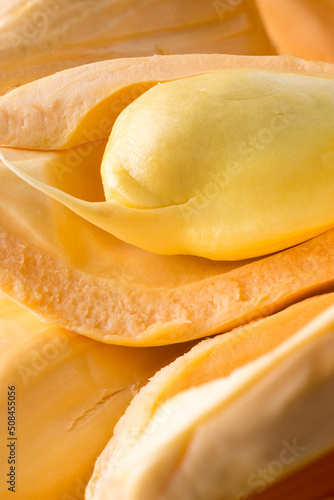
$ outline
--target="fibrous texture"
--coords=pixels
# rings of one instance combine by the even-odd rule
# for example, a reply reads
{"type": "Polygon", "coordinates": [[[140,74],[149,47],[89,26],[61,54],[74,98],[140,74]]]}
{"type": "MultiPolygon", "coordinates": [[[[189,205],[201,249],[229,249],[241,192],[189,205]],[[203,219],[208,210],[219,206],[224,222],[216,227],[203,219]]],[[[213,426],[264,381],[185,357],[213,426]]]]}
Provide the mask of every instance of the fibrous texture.
{"type": "MultiPolygon", "coordinates": [[[[267,315],[303,297],[333,285],[333,231],[328,231],[309,241],[280,253],[253,261],[217,262],[189,256],[164,256],[147,252],[123,242],[94,224],[90,212],[95,208],[112,220],[113,213],[104,197],[100,170],[107,137],[115,120],[123,108],[149,87],[159,82],[235,67],[283,70],[298,73],[333,74],[332,66],[285,58],[254,58],[209,55],[205,56],[175,56],[113,61],[74,69],[31,84],[12,92],[0,99],[0,122],[10,116],[7,128],[1,129],[1,140],[4,162],[1,166],[1,198],[0,223],[2,230],[0,287],[17,301],[32,309],[45,320],[107,342],[135,345],[157,345],[184,341],[224,331],[262,315],[267,315]],[[72,209],[73,198],[84,208],[78,216],[72,209]]],[[[128,220],[129,227],[137,228],[128,220]]]]}
{"type": "Polygon", "coordinates": [[[112,435],[114,425],[124,412],[131,399],[155,372],[188,348],[182,345],[148,349],[135,349],[105,345],[56,326],[43,324],[29,311],[1,295],[0,300],[0,368],[0,383],[2,390],[0,401],[1,440],[3,444],[0,451],[0,497],[5,500],[14,494],[21,500],[37,500],[82,499],[85,487],[92,472],[95,461],[112,435]],[[14,465],[16,476],[16,493],[8,491],[7,474],[9,470],[8,458],[10,454],[9,443],[15,438],[16,449],[14,465]],[[7,393],[9,387],[15,387],[15,403],[14,434],[8,435],[8,414],[7,393]]]}
{"type": "Polygon", "coordinates": [[[234,5],[218,0],[211,2],[204,0],[70,0],[11,0],[0,5],[0,54],[1,82],[0,93],[8,92],[14,88],[64,69],[108,59],[167,54],[216,53],[256,55],[267,55],[276,53],[263,26],[254,0],[237,1],[234,5]]]}
{"type": "Polygon", "coordinates": [[[113,437],[98,460],[86,493],[88,500],[105,500],[116,497],[125,500],[179,500],[198,498],[209,500],[232,500],[263,492],[269,487],[274,469],[276,482],[333,449],[334,439],[332,424],[334,413],[334,323],[333,294],[313,298],[291,307],[280,313],[210,340],[203,341],[182,357],[158,373],[135,398],[118,424],[113,437]]]}

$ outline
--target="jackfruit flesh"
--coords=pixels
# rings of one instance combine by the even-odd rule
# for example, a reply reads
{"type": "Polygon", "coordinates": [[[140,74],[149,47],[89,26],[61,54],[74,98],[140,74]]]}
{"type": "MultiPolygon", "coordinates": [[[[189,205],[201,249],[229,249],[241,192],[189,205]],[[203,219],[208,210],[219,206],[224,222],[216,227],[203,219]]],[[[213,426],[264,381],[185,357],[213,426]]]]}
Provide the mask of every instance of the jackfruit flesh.
{"type": "Polygon", "coordinates": [[[0,434],[2,445],[0,451],[0,499],[12,498],[7,476],[11,464],[15,469],[15,494],[19,500],[37,500],[82,499],[85,487],[92,472],[95,460],[112,435],[113,428],[135,394],[158,369],[171,361],[188,347],[177,345],[153,349],[135,349],[106,345],[53,325],[45,325],[29,311],[0,295],[0,384],[1,388],[0,409],[0,434]],[[15,386],[15,434],[10,436],[8,430],[7,395],[8,387],[15,386]],[[6,446],[15,437],[15,446],[10,457],[10,448],[6,446]],[[15,460],[9,464],[9,457],[15,460]]]}
{"type": "MultiPolygon", "coordinates": [[[[141,92],[160,81],[179,79],[185,85],[195,71],[219,73],[218,69],[244,68],[270,69],[269,76],[281,80],[297,78],[318,72],[329,79],[314,76],[315,81],[331,82],[331,65],[305,62],[291,58],[243,58],[219,55],[187,56],[117,60],[89,65],[54,75],[16,90],[0,98],[0,120],[9,125],[0,129],[3,161],[0,165],[0,220],[2,239],[0,250],[0,286],[10,297],[34,311],[44,320],[106,342],[142,346],[181,342],[228,330],[262,315],[272,314],[287,305],[320,291],[330,290],[333,285],[334,234],[331,230],[286,251],[253,261],[216,261],[190,256],[165,256],[142,250],[99,228],[97,224],[118,224],[118,229],[138,237],[138,228],[142,227],[141,238],[148,234],[148,225],[138,223],[140,218],[156,211],[160,229],[154,233],[153,243],[167,237],[168,223],[174,227],[177,214],[172,207],[133,209],[105,201],[100,171],[107,138],[115,118],[139,93],[132,93],[134,88],[141,92]],[[134,214],[136,218],[115,217],[125,212],[134,214]]],[[[318,185],[329,192],[331,182],[326,188],[320,179],[318,185]]],[[[174,228],[167,243],[175,241],[174,228]]],[[[326,164],[330,172],[330,158],[326,156],[326,164]]]]}
{"type": "Polygon", "coordinates": [[[296,74],[261,70],[230,69],[161,84],[146,92],[123,110],[114,124],[101,165],[106,202],[89,203],[37,182],[7,162],[7,166],[38,189],[58,200],[83,217],[122,240],[148,251],[166,255],[187,254],[219,260],[239,260],[257,257],[282,250],[307,240],[334,226],[333,207],[334,193],[332,152],[334,147],[333,135],[334,121],[334,80],[332,76],[296,74]]]}
{"type": "MultiPolygon", "coordinates": [[[[196,497],[208,500],[232,500],[244,498],[268,488],[268,483],[261,489],[254,479],[258,470],[279,463],[281,479],[334,450],[333,418],[334,414],[334,310],[332,305],[302,327],[296,329],[292,335],[267,353],[241,366],[210,382],[193,386],[190,381],[188,389],[162,401],[157,401],[159,387],[164,392],[169,377],[173,377],[172,365],[158,373],[136,397],[117,426],[113,437],[96,463],[95,470],[86,490],[86,500],[105,500],[116,497],[125,500],[190,500],[196,497]],[[139,408],[148,406],[146,419],[136,419],[134,413],[140,416],[139,408]],[[284,457],[284,466],[278,461],[284,457]]],[[[241,342],[256,334],[259,323],[248,326],[248,331],[243,333],[241,342]]],[[[185,357],[199,363],[201,343],[185,357]]],[[[231,332],[230,341],[238,343],[238,332],[231,332]]],[[[290,322],[295,318],[292,305],[290,322]]],[[[209,363],[203,363],[203,375],[209,363]]],[[[264,320],[270,325],[270,318],[264,320]]],[[[224,361],[221,367],[224,372],[224,361]]]]}

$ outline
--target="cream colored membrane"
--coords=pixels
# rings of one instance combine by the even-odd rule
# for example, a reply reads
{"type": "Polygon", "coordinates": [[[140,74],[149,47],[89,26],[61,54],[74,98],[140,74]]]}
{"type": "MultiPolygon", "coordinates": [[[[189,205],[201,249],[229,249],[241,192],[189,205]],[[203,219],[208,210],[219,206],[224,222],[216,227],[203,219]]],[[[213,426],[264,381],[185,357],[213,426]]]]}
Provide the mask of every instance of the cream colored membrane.
{"type": "MultiPolygon", "coordinates": [[[[246,245],[238,246],[238,238],[242,239],[244,235],[242,229],[238,232],[237,227],[233,227],[234,237],[229,241],[228,234],[218,236],[216,241],[210,231],[221,233],[220,222],[215,222],[214,228],[207,227],[203,228],[204,221],[200,221],[195,228],[187,221],[188,203],[190,212],[194,215],[194,209],[191,205],[191,200],[185,204],[151,209],[130,208],[111,201],[105,202],[88,202],[70,195],[31,176],[6,158],[3,149],[0,153],[0,158],[5,165],[20,178],[36,189],[57,201],[78,215],[92,224],[125,242],[151,252],[169,256],[178,254],[193,255],[214,260],[229,261],[239,261],[259,257],[285,249],[314,237],[332,228],[334,223],[331,213],[326,217],[321,207],[320,214],[312,214],[312,206],[317,213],[317,204],[308,204],[313,222],[309,228],[291,230],[287,233],[276,233],[275,227],[267,226],[274,231],[275,236],[269,237],[267,241],[251,244],[250,233],[246,231],[246,245]],[[217,248],[217,241],[227,244],[225,249],[217,248]],[[204,233],[210,232],[202,240],[200,236],[204,233]]],[[[251,221],[257,235],[256,219],[251,221]]],[[[300,217],[302,224],[306,221],[302,211],[300,217]]],[[[283,221],[291,227],[291,218],[283,221]]],[[[323,187],[332,185],[326,182],[323,187]]]]}
{"type": "Polygon", "coordinates": [[[249,481],[249,477],[265,464],[269,464],[280,456],[284,443],[297,443],[303,448],[283,470],[286,475],[316,459],[334,447],[332,424],[334,416],[334,308],[331,307],[278,347],[255,361],[236,370],[228,376],[181,393],[162,405],[158,412],[144,428],[133,427],[131,422],[127,422],[125,414],[119,425],[115,449],[112,440],[95,465],[95,472],[86,490],[87,500],[104,500],[116,496],[125,500],[191,500],[195,493],[209,500],[225,499],[232,500],[240,493],[251,494],[255,487],[249,481]],[[134,443],[131,453],[123,453],[129,441],[134,443]]]}
{"type": "MultiPolygon", "coordinates": [[[[127,424],[136,421],[137,428],[143,431],[148,428],[150,420],[155,419],[155,414],[159,412],[161,405],[179,393],[187,389],[193,388],[220,377],[227,377],[235,370],[251,362],[270,351],[300,330],[317,316],[334,304],[334,293],[313,297],[291,306],[281,312],[249,324],[213,338],[202,341],[185,355],[179,358],[163,370],[159,372],[134,400],[127,410],[126,415],[127,424]]],[[[116,431],[114,438],[101,457],[101,461],[107,461],[120,440],[124,455],[129,454],[136,443],[136,439],[123,440],[122,424],[116,431]]]]}

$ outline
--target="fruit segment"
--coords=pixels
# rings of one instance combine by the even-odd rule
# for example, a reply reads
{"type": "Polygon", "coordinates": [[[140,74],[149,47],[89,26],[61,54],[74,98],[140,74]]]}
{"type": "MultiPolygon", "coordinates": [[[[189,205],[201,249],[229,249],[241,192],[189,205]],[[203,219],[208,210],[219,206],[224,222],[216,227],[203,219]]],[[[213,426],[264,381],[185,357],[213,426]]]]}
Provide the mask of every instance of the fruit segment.
{"type": "MultiPolygon", "coordinates": [[[[105,195],[108,205],[101,210],[91,206],[91,221],[123,240],[146,250],[161,254],[188,254],[219,260],[240,260],[266,255],[300,243],[334,226],[334,205],[333,164],[325,160],[333,153],[334,105],[334,77],[319,76],[252,69],[225,70],[162,84],[149,90],[126,108],[116,120],[106,147],[101,167],[105,195]]],[[[89,213],[89,208],[72,199],[71,207],[78,213],[89,213]]]]}
{"type": "MultiPolygon", "coordinates": [[[[85,486],[92,472],[95,460],[112,435],[114,425],[124,412],[131,399],[156,371],[190,347],[180,345],[149,349],[134,349],[105,345],[53,325],[45,325],[27,310],[1,295],[0,300],[0,381],[1,389],[0,412],[0,496],[3,500],[12,498],[8,474],[10,470],[9,457],[13,458],[15,494],[20,500],[58,500],[83,499],[85,486]],[[14,411],[14,430],[12,434],[7,433],[7,392],[10,387],[14,389],[14,411]]],[[[13,404],[8,409],[13,410],[13,404]]]]}
{"type": "Polygon", "coordinates": [[[267,31],[272,41],[280,54],[289,54],[307,59],[324,61],[334,63],[334,3],[330,0],[283,0],[279,1],[273,0],[256,0],[260,12],[267,31]]]}
{"type": "MultiPolygon", "coordinates": [[[[2,229],[2,243],[0,247],[0,288],[16,301],[32,310],[44,320],[108,343],[143,346],[181,342],[228,330],[260,316],[271,314],[300,299],[332,288],[334,279],[333,230],[326,232],[300,245],[262,259],[230,262],[183,256],[164,256],[141,250],[118,239],[90,221],[89,210],[79,216],[65,204],[71,199],[82,200],[83,207],[98,207],[110,218],[104,196],[100,170],[106,143],[104,135],[93,134],[95,128],[85,130],[84,123],[95,127],[103,117],[108,117],[108,106],[119,97],[118,92],[137,81],[148,82],[153,71],[155,81],[170,79],[237,66],[275,69],[298,73],[318,72],[327,76],[334,70],[330,66],[283,58],[245,58],[209,56],[175,56],[150,59],[113,61],[71,70],[30,84],[1,98],[0,115],[10,112],[12,118],[7,129],[2,129],[2,138],[7,147],[1,149],[4,160],[0,167],[0,225],[2,229]],[[43,122],[34,113],[26,112],[22,128],[16,127],[22,119],[20,109],[40,109],[43,122]],[[93,133],[85,145],[80,142],[87,130],[93,133]],[[62,149],[70,138],[77,144],[74,148],[62,149]],[[72,106],[66,114],[66,107],[70,101],[72,106]],[[57,85],[62,79],[63,85],[57,90],[57,85]],[[40,150],[54,147],[56,151],[40,150]],[[59,111],[52,114],[52,106],[59,111]],[[35,108],[37,97],[40,108],[35,108]],[[59,126],[62,134],[56,134],[59,126]],[[87,96],[83,101],[82,92],[87,96]]],[[[136,224],[130,223],[127,231],[136,230],[136,224]]],[[[160,232],[167,227],[161,218],[160,232]]]]}
{"type": "Polygon", "coordinates": [[[334,72],[334,0],[12,0],[0,3],[0,500],[37,500],[334,500],[334,72]]]}
{"type": "Polygon", "coordinates": [[[233,1],[215,0],[211,2],[204,0],[160,0],[153,2],[149,0],[122,0],[118,1],[104,0],[85,0],[84,4],[81,0],[12,0],[0,6],[0,45],[1,73],[0,94],[7,92],[19,86],[65,69],[103,60],[160,54],[212,53],[258,55],[274,54],[275,51],[265,31],[254,0],[233,1]]]}
{"type": "Polygon", "coordinates": [[[333,419],[334,415],[334,321],[333,295],[328,295],[311,299],[263,320],[199,344],[183,357],[160,371],[134,399],[115,429],[114,435],[97,462],[86,492],[87,500],[104,500],[115,497],[126,500],[193,499],[195,495],[210,500],[244,498],[267,489],[271,484],[314,461],[334,449],[333,419]],[[180,393],[175,387],[175,379],[181,380],[180,393]],[[224,346],[220,355],[216,352],[224,346]]]}
{"type": "Polygon", "coordinates": [[[25,86],[16,89],[4,96],[0,97],[0,146],[32,150],[54,150],[65,149],[108,138],[117,117],[125,108],[146,91],[159,83],[193,76],[218,70],[247,68],[308,74],[334,75],[334,66],[323,62],[308,61],[288,56],[246,56],[215,54],[187,54],[183,55],[159,56],[111,60],[85,65],[54,74],[25,86]]]}

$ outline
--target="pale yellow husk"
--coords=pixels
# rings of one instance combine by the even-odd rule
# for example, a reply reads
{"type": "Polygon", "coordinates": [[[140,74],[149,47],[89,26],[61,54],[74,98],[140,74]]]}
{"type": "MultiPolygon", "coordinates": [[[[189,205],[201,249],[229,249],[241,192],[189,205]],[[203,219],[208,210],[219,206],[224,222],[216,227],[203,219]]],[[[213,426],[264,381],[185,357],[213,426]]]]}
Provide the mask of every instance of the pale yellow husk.
{"type": "MultiPolygon", "coordinates": [[[[234,500],[261,491],[257,474],[260,469],[270,470],[274,462],[282,467],[275,481],[306,465],[334,448],[334,437],[332,425],[334,414],[334,307],[325,311],[278,346],[264,355],[213,381],[185,391],[152,407],[156,403],[160,387],[166,386],[168,374],[173,379],[172,365],[159,373],[134,399],[132,404],[117,426],[114,436],[97,462],[94,474],[87,488],[86,500],[106,500],[112,498],[127,500],[191,500],[196,495],[207,500],[234,500]],[[140,403],[149,409],[142,420],[138,411],[135,419],[131,407],[139,409],[140,403]]],[[[194,348],[194,362],[199,359],[201,344],[194,348]]],[[[253,333],[250,325],[241,342],[253,333]]]]}

